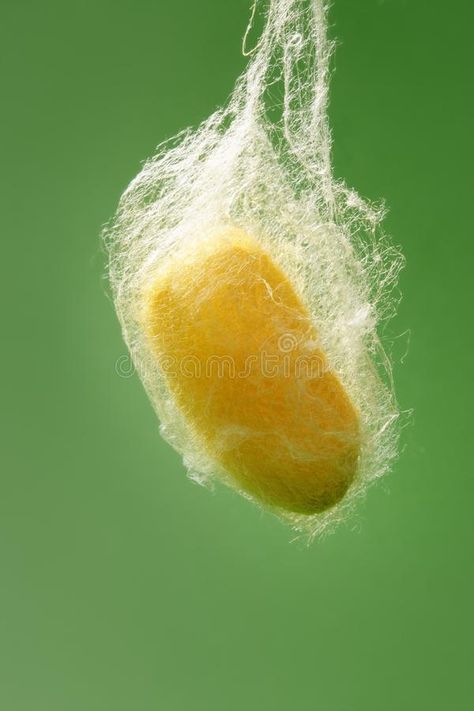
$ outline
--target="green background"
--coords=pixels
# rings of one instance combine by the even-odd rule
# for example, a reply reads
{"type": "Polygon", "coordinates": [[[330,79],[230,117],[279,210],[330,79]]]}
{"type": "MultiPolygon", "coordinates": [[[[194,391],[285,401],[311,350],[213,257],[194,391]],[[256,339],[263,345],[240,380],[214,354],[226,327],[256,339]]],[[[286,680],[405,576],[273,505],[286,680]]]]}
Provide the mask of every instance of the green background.
{"type": "Polygon", "coordinates": [[[245,63],[239,47],[249,14],[249,0],[87,0],[83,2],[5,0],[1,1],[2,122],[2,281],[4,314],[2,344],[2,471],[0,481],[0,711],[463,711],[472,708],[473,505],[471,348],[472,236],[472,2],[335,0],[331,13],[331,33],[339,38],[330,107],[336,173],[370,199],[385,197],[391,210],[385,225],[407,257],[399,316],[391,329],[401,407],[415,409],[412,425],[404,431],[404,451],[392,474],[372,489],[355,517],[329,537],[309,547],[292,542],[291,530],[226,489],[212,494],[187,480],[180,459],[159,437],[155,417],[136,376],[119,377],[115,363],[126,353],[103,276],[105,261],[99,243],[100,226],[113,214],[119,195],[159,141],[203,119],[226,98],[245,63]]]}

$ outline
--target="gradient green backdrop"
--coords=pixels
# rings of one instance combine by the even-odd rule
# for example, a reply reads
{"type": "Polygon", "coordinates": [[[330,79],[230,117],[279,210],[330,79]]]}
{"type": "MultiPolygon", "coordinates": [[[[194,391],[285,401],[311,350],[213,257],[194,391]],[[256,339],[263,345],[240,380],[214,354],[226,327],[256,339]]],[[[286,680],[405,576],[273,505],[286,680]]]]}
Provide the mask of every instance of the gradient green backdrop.
{"type": "Polygon", "coordinates": [[[473,601],[472,332],[472,153],[472,5],[471,1],[334,0],[331,33],[339,38],[330,107],[336,172],[368,198],[385,197],[391,210],[386,226],[407,255],[400,315],[389,331],[395,340],[396,376],[401,407],[415,409],[414,421],[404,436],[405,449],[392,474],[372,490],[355,517],[330,537],[307,548],[291,541],[291,531],[226,489],[212,494],[187,480],[179,458],[159,437],[155,418],[137,377],[119,377],[115,363],[126,353],[103,276],[105,262],[97,236],[127,184],[159,141],[201,120],[225,100],[244,64],[239,45],[249,14],[249,0],[1,0],[0,47],[2,66],[2,279],[4,315],[2,337],[2,471],[0,481],[0,711],[467,711],[473,707],[472,612],[473,601]]]}

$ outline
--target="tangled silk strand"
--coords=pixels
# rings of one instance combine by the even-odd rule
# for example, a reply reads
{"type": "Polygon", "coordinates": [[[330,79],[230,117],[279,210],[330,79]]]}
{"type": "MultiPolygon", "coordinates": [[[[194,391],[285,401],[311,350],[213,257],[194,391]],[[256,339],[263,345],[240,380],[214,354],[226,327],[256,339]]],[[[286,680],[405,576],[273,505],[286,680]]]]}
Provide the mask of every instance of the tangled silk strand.
{"type": "MultiPolygon", "coordinates": [[[[394,313],[392,292],[402,260],[380,230],[383,209],[370,205],[333,176],[330,160],[331,141],[327,117],[329,66],[332,47],[326,36],[326,5],[320,0],[270,0],[262,34],[249,56],[248,68],[238,80],[227,105],[210,116],[194,131],[187,131],[161,146],[126,190],[105,236],[109,254],[109,272],[117,313],[132,357],[160,420],[162,434],[182,455],[191,477],[203,483],[218,477],[254,500],[269,506],[299,531],[312,537],[341,519],[372,481],[386,472],[397,451],[398,414],[391,382],[390,365],[377,336],[378,325],[394,313]],[[172,380],[158,353],[182,354],[186,342],[201,351],[203,306],[219,320],[231,290],[243,305],[250,293],[260,293],[255,285],[235,279],[236,259],[196,287],[199,270],[219,242],[235,252],[239,234],[246,243],[244,252],[253,254],[255,284],[262,283],[262,260],[268,259],[283,274],[280,286],[266,283],[275,309],[266,311],[266,320],[249,316],[245,325],[217,323],[214,343],[225,352],[222,334],[226,333],[228,353],[242,355],[235,342],[244,332],[250,348],[261,353],[265,341],[291,335],[302,349],[302,339],[318,340],[317,350],[343,395],[316,395],[325,407],[351,407],[357,415],[357,425],[350,409],[344,422],[329,414],[317,420],[303,401],[295,401],[295,389],[260,383],[272,393],[264,398],[258,390],[260,437],[270,436],[273,448],[285,440],[286,456],[292,460],[316,456],[309,442],[311,431],[333,437],[358,439],[356,468],[352,447],[344,448],[344,467],[350,459],[354,475],[347,478],[347,490],[329,500],[312,493],[312,507],[291,506],[261,478],[254,486],[248,479],[249,438],[253,424],[242,400],[243,389],[234,388],[234,410],[225,409],[211,396],[220,386],[209,382],[208,391],[200,394],[202,407],[194,413],[184,377],[172,380]],[[279,317],[282,309],[291,307],[277,293],[285,290],[284,281],[295,295],[297,325],[279,317]],[[172,291],[158,307],[175,321],[150,317],[150,303],[157,304],[165,282],[172,291]],[[284,432],[281,417],[276,423],[272,404],[293,419],[284,432]],[[212,411],[222,417],[209,424],[203,413],[212,411]],[[259,337],[263,323],[273,323],[274,330],[259,337]],[[197,336],[190,340],[190,328],[195,328],[197,336]]],[[[265,458],[265,450],[251,450],[255,459],[265,458]]],[[[204,321],[207,348],[212,328],[204,321]]],[[[320,459],[335,450],[322,445],[320,459]]],[[[300,496],[290,481],[290,495],[300,496]]],[[[315,468],[324,473],[320,461],[315,468]]],[[[309,394],[300,388],[302,399],[309,394]]]]}

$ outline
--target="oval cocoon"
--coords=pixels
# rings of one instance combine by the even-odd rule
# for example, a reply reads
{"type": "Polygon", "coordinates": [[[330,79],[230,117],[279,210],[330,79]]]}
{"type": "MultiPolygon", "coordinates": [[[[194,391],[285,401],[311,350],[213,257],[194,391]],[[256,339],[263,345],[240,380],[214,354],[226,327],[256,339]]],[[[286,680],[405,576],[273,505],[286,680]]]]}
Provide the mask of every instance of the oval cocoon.
{"type": "Polygon", "coordinates": [[[144,304],[143,325],[154,354],[159,361],[172,396],[200,445],[229,476],[236,486],[267,505],[298,513],[311,514],[325,510],[341,500],[356,475],[360,448],[359,418],[339,378],[328,366],[327,359],[318,342],[318,335],[306,309],[286,275],[257,241],[239,229],[228,229],[216,237],[196,243],[195,247],[165,263],[147,286],[144,304]]]}

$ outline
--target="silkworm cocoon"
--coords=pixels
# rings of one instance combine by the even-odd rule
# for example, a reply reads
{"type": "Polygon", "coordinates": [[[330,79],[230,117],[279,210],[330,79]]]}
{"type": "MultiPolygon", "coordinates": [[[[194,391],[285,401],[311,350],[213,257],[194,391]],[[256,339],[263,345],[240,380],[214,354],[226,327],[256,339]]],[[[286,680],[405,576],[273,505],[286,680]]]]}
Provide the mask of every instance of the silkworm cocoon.
{"type": "Polygon", "coordinates": [[[360,445],[358,416],[339,379],[328,367],[325,355],[317,344],[317,335],[306,308],[283,272],[255,241],[241,231],[230,230],[167,262],[146,295],[144,326],[156,355],[162,362],[169,387],[181,411],[205,450],[233,477],[241,488],[265,503],[293,512],[309,514],[323,511],[340,500],[353,480],[356,472],[360,445]]]}
{"type": "Polygon", "coordinates": [[[268,0],[264,30],[226,106],[213,114],[194,131],[186,131],[161,146],[123,193],[115,217],[106,230],[110,278],[115,306],[131,356],[158,416],[162,435],[180,453],[191,478],[206,485],[220,480],[273,511],[300,532],[313,536],[341,520],[371,483],[387,471],[397,452],[397,408],[393,392],[390,363],[378,338],[378,325],[395,311],[391,291],[402,262],[378,226],[384,211],[365,201],[333,176],[327,115],[328,71],[331,46],[326,37],[326,9],[323,0],[268,0]],[[282,92],[280,111],[274,111],[278,85],[282,92]]]}

